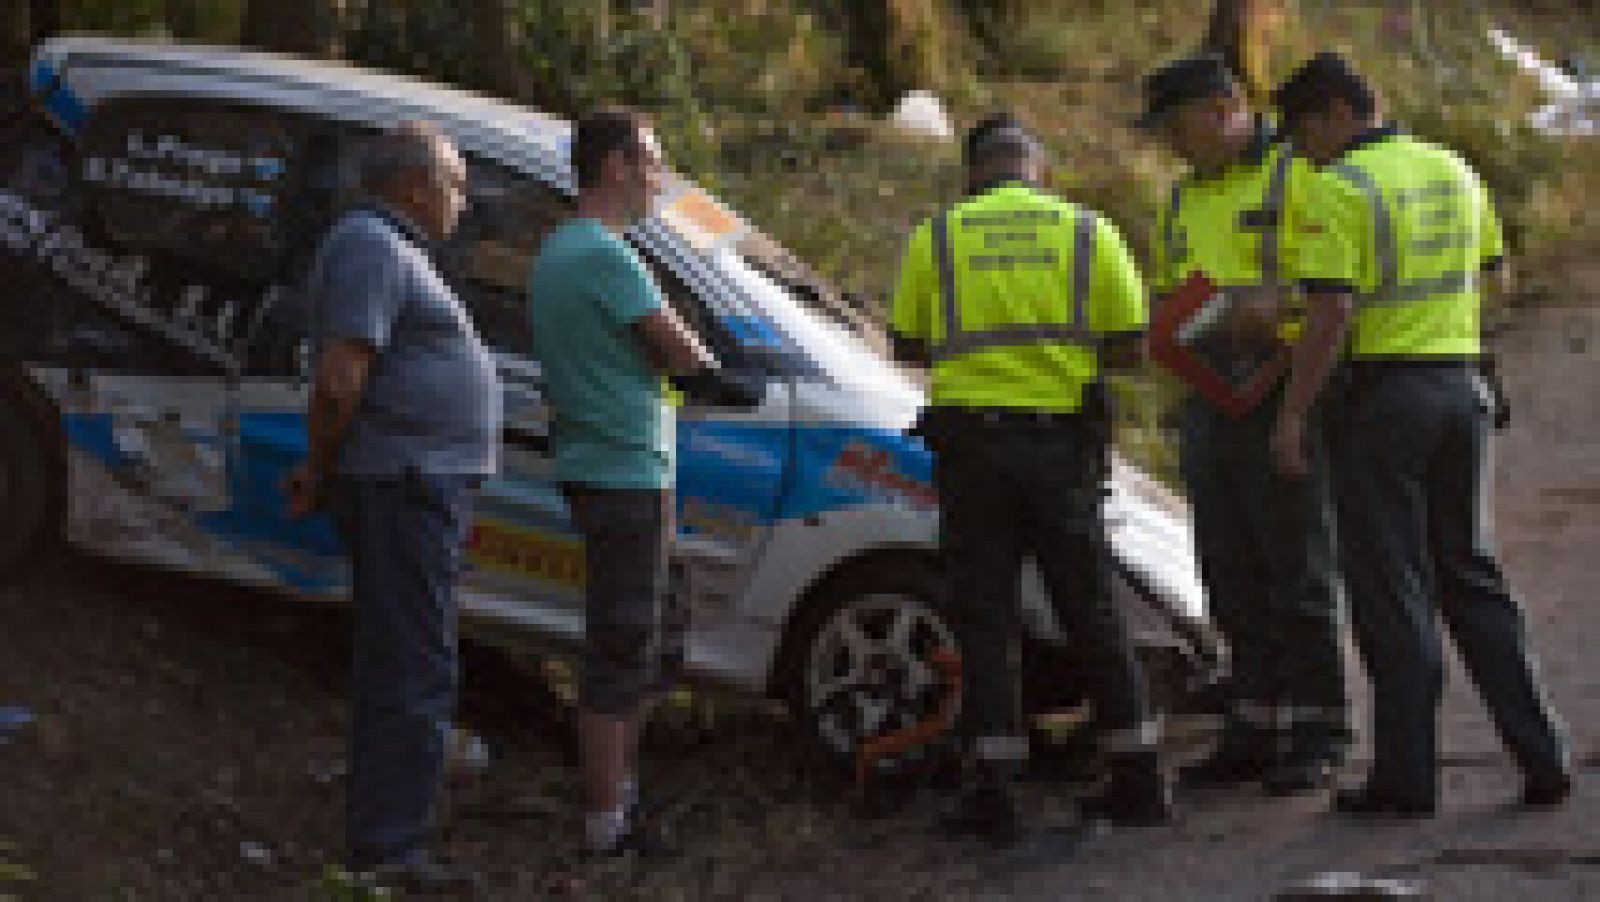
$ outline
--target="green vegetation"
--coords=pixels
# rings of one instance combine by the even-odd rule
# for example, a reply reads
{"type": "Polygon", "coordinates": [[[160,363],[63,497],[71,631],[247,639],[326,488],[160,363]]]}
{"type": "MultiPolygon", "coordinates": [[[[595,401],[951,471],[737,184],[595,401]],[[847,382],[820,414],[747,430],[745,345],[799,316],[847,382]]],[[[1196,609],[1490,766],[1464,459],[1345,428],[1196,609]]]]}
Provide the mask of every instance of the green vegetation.
{"type": "MultiPolygon", "coordinates": [[[[1015,107],[1043,131],[1057,158],[1054,186],[1067,196],[1104,210],[1140,249],[1175,162],[1123,126],[1137,106],[1137,80],[1154,62],[1196,46],[1205,29],[1208,3],[1162,0],[1123,4],[1100,0],[672,0],[665,13],[629,12],[641,3],[571,3],[564,0],[480,0],[462,5],[445,0],[299,0],[279,6],[324,6],[344,10],[334,46],[352,61],[512,95],[533,106],[569,114],[603,101],[627,102],[653,110],[679,167],[710,186],[841,287],[881,300],[888,287],[905,231],[958,189],[953,149],[897,136],[874,123],[898,91],[914,85],[932,88],[944,98],[959,126],[998,106],[1015,107]],[[500,78],[485,62],[501,45],[510,50],[515,77],[500,78]],[[461,6],[504,14],[495,29],[479,28],[461,6]]],[[[1429,4],[1404,0],[1351,3],[1298,0],[1299,15],[1269,67],[1277,77],[1315,46],[1337,45],[1356,56],[1381,84],[1397,117],[1421,133],[1459,148],[1488,176],[1519,244],[1531,249],[1569,236],[1585,223],[1572,192],[1560,190],[1580,164],[1579,147],[1539,137],[1524,125],[1539,100],[1534,85],[1497,57],[1482,37],[1490,22],[1501,23],[1555,55],[1593,47],[1600,27],[1579,3],[1429,4]]],[[[63,28],[146,34],[177,33],[220,42],[237,35],[250,0],[65,0],[58,5],[63,28]]]]}
{"type": "MultiPolygon", "coordinates": [[[[220,42],[249,29],[253,7],[343,9],[331,47],[354,61],[511,96],[534,106],[567,115],[600,102],[626,102],[652,110],[673,160],[870,310],[881,314],[908,230],[959,191],[958,159],[952,146],[905,137],[880,124],[882,114],[907,87],[930,87],[945,100],[958,127],[997,107],[1014,108],[1041,130],[1056,159],[1053,188],[1112,217],[1140,254],[1177,162],[1125,126],[1137,109],[1139,79],[1155,62],[1196,47],[1206,30],[1209,3],[1177,0],[677,0],[652,4],[550,0],[203,0],[64,0],[62,25],[127,33],[178,33],[220,42]]],[[[1280,1],[1271,6],[1290,15],[1275,53],[1260,64],[1265,78],[1278,79],[1311,50],[1330,45],[1354,55],[1381,86],[1396,119],[1465,153],[1490,181],[1515,248],[1534,260],[1593,230],[1597,216],[1585,207],[1600,186],[1600,165],[1588,145],[1544,138],[1526,126],[1527,114],[1543,102],[1534,83],[1499,58],[1484,39],[1492,21],[1557,58],[1576,51],[1594,57],[1600,23],[1583,2],[1280,1]]],[[[1163,446],[1153,431],[1160,403],[1138,401],[1127,440],[1153,453],[1163,446]]]]}

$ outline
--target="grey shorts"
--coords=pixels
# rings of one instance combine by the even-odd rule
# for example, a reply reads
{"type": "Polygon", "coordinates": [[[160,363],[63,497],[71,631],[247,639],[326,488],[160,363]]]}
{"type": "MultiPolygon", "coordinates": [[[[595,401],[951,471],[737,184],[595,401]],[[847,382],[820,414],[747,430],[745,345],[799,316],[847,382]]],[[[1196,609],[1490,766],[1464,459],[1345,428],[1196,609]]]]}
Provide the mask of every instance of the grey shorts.
{"type": "Polygon", "coordinates": [[[579,700],[584,709],[601,715],[622,717],[632,714],[662,682],[661,658],[664,653],[662,631],[664,598],[667,588],[668,556],[673,527],[672,492],[663,490],[609,489],[569,484],[563,487],[574,521],[585,539],[586,597],[585,642],[579,700]]]}

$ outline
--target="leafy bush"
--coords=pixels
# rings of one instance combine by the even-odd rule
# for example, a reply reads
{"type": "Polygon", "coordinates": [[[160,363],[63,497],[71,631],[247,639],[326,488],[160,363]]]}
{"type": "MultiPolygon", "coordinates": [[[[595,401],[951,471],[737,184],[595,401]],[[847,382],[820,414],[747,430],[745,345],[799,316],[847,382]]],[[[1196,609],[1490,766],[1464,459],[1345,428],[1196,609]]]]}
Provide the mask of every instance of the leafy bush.
{"type": "Polygon", "coordinates": [[[404,0],[400,2],[374,2],[366,4],[356,25],[347,39],[347,53],[352,61],[362,65],[410,74],[449,84],[472,87],[475,79],[471,38],[460,15],[451,7],[441,3],[404,0]]]}
{"type": "Polygon", "coordinates": [[[1075,2],[1068,0],[1024,0],[1020,2],[992,3],[969,2],[969,20],[980,70],[986,77],[1004,79],[1125,78],[1143,71],[1144,57],[1172,44],[1198,44],[1203,4],[1194,4],[1191,11],[1173,16],[1149,7],[1137,10],[1103,1],[1075,2]]]}

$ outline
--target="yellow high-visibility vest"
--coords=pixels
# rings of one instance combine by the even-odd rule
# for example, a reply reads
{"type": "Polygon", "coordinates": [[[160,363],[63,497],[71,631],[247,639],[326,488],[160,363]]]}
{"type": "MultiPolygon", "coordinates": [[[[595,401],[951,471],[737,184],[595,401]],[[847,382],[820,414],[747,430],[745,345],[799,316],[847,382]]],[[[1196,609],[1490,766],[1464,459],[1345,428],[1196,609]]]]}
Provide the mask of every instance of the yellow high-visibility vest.
{"type": "Polygon", "coordinates": [[[1140,331],[1147,321],[1143,285],[1121,234],[1101,216],[1019,183],[1007,183],[959,204],[920,225],[909,241],[893,303],[892,326],[897,334],[926,342],[932,357],[930,399],[935,406],[1020,408],[1071,413],[1081,406],[1083,388],[1099,376],[1098,345],[1106,336],[1140,331]]]}
{"type": "Polygon", "coordinates": [[[1348,274],[1358,296],[1349,351],[1353,358],[1472,358],[1482,354],[1480,275],[1485,266],[1499,259],[1504,252],[1501,228],[1485,185],[1465,161],[1449,150],[1402,134],[1388,133],[1362,143],[1323,171],[1329,175],[1323,186],[1338,197],[1344,211],[1329,220],[1350,248],[1348,274]]]}
{"type": "Polygon", "coordinates": [[[1303,329],[1303,312],[1298,305],[1298,291],[1290,274],[1295,267],[1284,262],[1292,257],[1298,231],[1290,226],[1298,202],[1314,200],[1316,172],[1308,161],[1294,156],[1287,146],[1263,142],[1238,163],[1213,176],[1190,175],[1173,185],[1153,245],[1152,288],[1160,294],[1172,290],[1198,270],[1220,288],[1263,288],[1278,294],[1286,314],[1278,336],[1288,343],[1297,339],[1303,329]]]}

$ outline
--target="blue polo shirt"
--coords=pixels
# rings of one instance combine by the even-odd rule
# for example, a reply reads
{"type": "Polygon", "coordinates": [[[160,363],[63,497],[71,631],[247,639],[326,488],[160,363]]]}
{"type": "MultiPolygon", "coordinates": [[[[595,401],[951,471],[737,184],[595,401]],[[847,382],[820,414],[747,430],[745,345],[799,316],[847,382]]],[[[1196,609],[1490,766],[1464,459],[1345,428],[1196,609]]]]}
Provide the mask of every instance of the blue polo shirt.
{"type": "Polygon", "coordinates": [[[576,216],[549,233],[533,263],[529,279],[529,310],[534,354],[540,364],[546,397],[551,407],[552,475],[556,480],[602,488],[665,489],[674,485],[674,436],[672,415],[661,376],[648,359],[633,326],[638,319],[665,306],[663,296],[637,253],[596,219],[576,216]]]}
{"type": "Polygon", "coordinates": [[[501,396],[496,367],[459,300],[434,267],[419,229],[388,208],[370,207],[353,210],[334,225],[319,248],[308,277],[307,300],[314,340],[319,349],[336,340],[360,341],[376,351],[361,400],[339,452],[335,470],[344,475],[393,476],[410,469],[429,474],[485,476],[495,472],[501,419],[501,396]]]}

